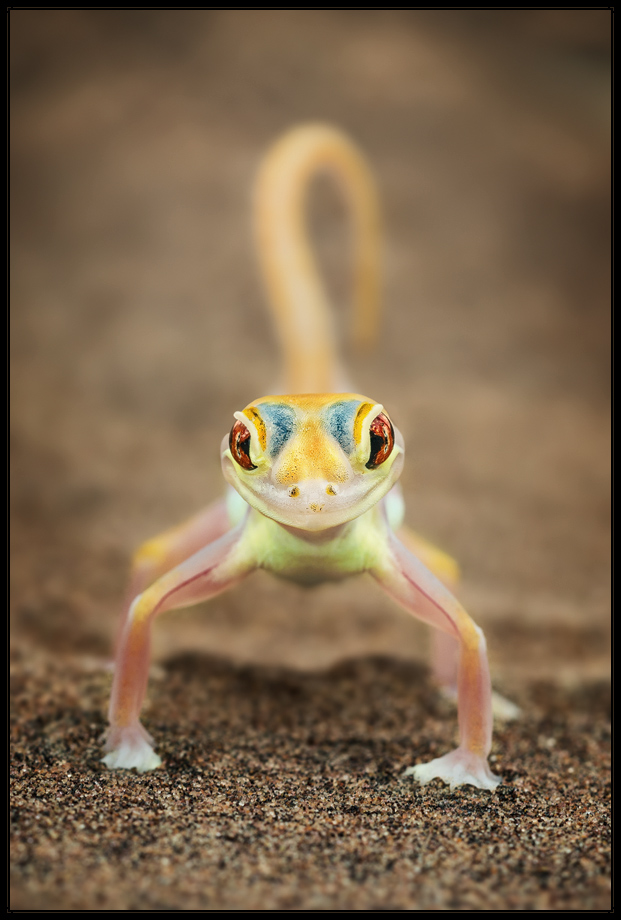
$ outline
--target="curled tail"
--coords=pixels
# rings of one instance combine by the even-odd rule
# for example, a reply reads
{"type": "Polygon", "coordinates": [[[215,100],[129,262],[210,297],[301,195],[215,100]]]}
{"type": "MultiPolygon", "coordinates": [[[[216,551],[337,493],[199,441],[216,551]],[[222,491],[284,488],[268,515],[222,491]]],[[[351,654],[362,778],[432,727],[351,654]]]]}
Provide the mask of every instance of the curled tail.
{"type": "Polygon", "coordinates": [[[352,216],[354,233],[354,338],[357,344],[368,344],[374,339],[379,314],[379,257],[380,227],[378,197],[370,169],[357,147],[341,132],[327,125],[311,124],[292,129],[279,139],[268,152],[259,170],[255,187],[255,227],[260,264],[269,301],[284,352],[287,393],[329,393],[341,390],[343,374],[339,365],[330,307],[309,243],[305,220],[305,194],[313,176],[322,170],[334,174],[343,187],[352,216]]]}

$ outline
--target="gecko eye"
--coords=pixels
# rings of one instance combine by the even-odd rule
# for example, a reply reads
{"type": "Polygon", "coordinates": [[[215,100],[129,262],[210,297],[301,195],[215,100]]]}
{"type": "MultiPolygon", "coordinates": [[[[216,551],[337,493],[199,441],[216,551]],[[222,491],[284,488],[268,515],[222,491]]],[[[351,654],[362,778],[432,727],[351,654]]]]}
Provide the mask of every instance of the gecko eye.
{"type": "Polygon", "coordinates": [[[252,470],[257,468],[252,462],[250,456],[250,443],[251,437],[250,432],[247,428],[241,421],[237,420],[232,427],[229,438],[229,445],[231,453],[236,462],[245,470],[252,470]]]}
{"type": "Polygon", "coordinates": [[[370,428],[370,454],[368,462],[366,464],[366,468],[371,469],[375,469],[385,461],[391,454],[394,446],[394,432],[393,427],[389,419],[384,413],[380,413],[372,422],[370,428]]]}

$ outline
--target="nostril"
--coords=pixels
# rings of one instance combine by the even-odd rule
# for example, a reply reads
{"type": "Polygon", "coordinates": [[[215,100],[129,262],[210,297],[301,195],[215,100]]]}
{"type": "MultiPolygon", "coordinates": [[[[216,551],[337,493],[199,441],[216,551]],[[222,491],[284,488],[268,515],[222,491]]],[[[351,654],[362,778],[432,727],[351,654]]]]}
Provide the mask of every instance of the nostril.
{"type": "Polygon", "coordinates": [[[296,486],[294,486],[289,489],[289,496],[293,498],[297,498],[299,496],[300,492],[299,488],[296,486]]]}
{"type": "Polygon", "coordinates": [[[337,490],[334,485],[330,484],[326,487],[326,493],[329,495],[333,496],[337,495],[337,490]]]}

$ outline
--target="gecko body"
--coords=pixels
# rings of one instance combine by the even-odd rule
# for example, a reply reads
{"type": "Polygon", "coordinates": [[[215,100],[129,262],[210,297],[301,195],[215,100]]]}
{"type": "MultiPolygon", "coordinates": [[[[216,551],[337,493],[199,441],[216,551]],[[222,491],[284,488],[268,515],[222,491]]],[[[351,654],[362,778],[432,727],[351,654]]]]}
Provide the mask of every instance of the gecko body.
{"type": "Polygon", "coordinates": [[[141,772],[159,767],[161,761],[139,719],[147,683],[151,627],[158,614],[214,597],[259,568],[306,586],[367,573],[404,608],[442,633],[445,648],[455,653],[455,664],[436,668],[446,685],[456,687],[460,734],[459,747],[444,756],[408,769],[423,784],[437,777],[454,786],[467,783],[492,791],[500,782],[488,766],[492,727],[491,690],[484,635],[450,591],[458,576],[455,561],[403,526],[403,502],[397,481],[404,465],[404,440],[382,404],[350,390],[338,359],[327,300],[308,241],[304,220],[306,189],[317,170],[328,169],[343,183],[354,227],[356,336],[359,341],[371,340],[377,321],[379,262],[379,223],[377,198],[371,174],[360,152],[344,134],[324,125],[307,125],[288,132],[269,151],[259,171],[255,192],[255,223],[260,262],[284,357],[287,395],[262,396],[234,414],[235,421],[221,448],[223,474],[229,485],[228,497],[147,543],[136,552],[117,650],[104,761],[109,768],[135,768],[141,772]]]}

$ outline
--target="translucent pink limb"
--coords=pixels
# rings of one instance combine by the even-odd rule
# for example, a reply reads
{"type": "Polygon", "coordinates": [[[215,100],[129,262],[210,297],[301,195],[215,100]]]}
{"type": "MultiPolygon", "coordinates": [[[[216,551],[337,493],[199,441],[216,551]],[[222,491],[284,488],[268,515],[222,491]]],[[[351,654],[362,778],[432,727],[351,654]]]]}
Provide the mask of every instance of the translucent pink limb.
{"type": "Polygon", "coordinates": [[[246,554],[240,551],[244,528],[243,522],[233,530],[201,550],[160,578],[135,599],[130,608],[118,645],[109,711],[109,726],[106,748],[109,752],[103,760],[109,768],[137,768],[140,773],[157,767],[161,762],[151,747],[151,739],[140,725],[139,716],[145,694],[149,667],[151,626],[156,616],[165,611],[191,605],[208,599],[221,592],[248,573],[253,567],[246,554]]]}
{"type": "Polygon", "coordinates": [[[117,639],[117,648],[120,641],[132,601],[158,578],[209,544],[215,541],[229,531],[231,527],[226,501],[222,499],[212,504],[181,524],[167,530],[142,544],[133,556],[131,573],[122,612],[117,639]]]}
{"type": "MultiPolygon", "coordinates": [[[[402,524],[396,532],[399,540],[455,595],[459,581],[459,566],[455,560],[406,526],[402,524]]],[[[438,629],[433,631],[431,639],[431,666],[434,679],[439,685],[445,696],[453,701],[457,701],[459,657],[459,643],[456,637],[438,629]]],[[[520,714],[519,708],[509,700],[492,690],[492,708],[494,719],[505,721],[517,718],[520,714]]]]}
{"type": "Polygon", "coordinates": [[[490,770],[487,759],[491,746],[492,725],[491,688],[485,641],[483,633],[445,586],[390,532],[388,538],[389,553],[382,565],[372,572],[385,590],[412,614],[457,640],[459,644],[459,658],[457,688],[460,744],[456,750],[433,761],[408,769],[423,784],[437,777],[450,784],[451,788],[463,784],[469,784],[492,791],[501,781],[490,770]]]}
{"type": "Polygon", "coordinates": [[[450,698],[456,698],[459,664],[459,643],[455,637],[435,629],[431,639],[431,668],[434,679],[450,698]]]}
{"type": "MultiPolygon", "coordinates": [[[[398,539],[454,594],[459,581],[459,565],[453,558],[414,532],[403,524],[397,531],[398,539]]],[[[457,691],[458,661],[458,642],[454,635],[435,629],[432,635],[431,665],[434,678],[441,687],[451,697],[456,697],[457,691]]]]}

